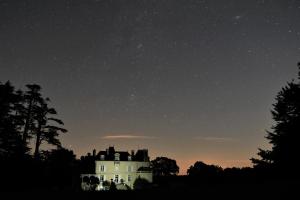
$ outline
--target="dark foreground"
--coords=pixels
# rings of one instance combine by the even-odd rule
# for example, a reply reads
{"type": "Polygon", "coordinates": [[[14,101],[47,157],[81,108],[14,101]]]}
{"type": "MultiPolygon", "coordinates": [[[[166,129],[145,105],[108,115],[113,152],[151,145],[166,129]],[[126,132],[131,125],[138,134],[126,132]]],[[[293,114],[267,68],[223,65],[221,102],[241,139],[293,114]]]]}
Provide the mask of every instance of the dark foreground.
{"type": "Polygon", "coordinates": [[[298,186],[299,182],[297,180],[292,182],[268,182],[257,184],[215,184],[197,185],[197,187],[192,187],[188,188],[184,187],[170,188],[155,188],[146,190],[134,191],[111,191],[91,192],[87,192],[68,190],[61,191],[55,190],[50,191],[50,190],[43,189],[6,191],[0,193],[7,198],[0,198],[3,199],[24,199],[95,199],[158,199],[156,198],[169,200],[174,199],[251,199],[297,199],[299,192],[298,186]]]}

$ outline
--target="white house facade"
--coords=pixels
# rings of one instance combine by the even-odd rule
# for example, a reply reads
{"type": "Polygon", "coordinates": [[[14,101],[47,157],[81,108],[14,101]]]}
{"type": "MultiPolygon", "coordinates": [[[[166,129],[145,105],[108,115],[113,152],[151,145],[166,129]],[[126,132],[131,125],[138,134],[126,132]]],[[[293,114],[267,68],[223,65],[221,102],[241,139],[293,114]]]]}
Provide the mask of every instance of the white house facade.
{"type": "Polygon", "coordinates": [[[132,190],[136,179],[141,178],[145,179],[152,184],[152,175],[153,177],[152,171],[150,167],[150,160],[148,154],[148,149],[139,149],[135,154],[133,150],[130,154],[126,152],[115,151],[114,147],[110,147],[105,151],[101,151],[96,155],[95,168],[95,174],[82,174],[81,177],[88,176],[90,177],[93,176],[97,177],[101,183],[97,186],[96,190],[102,190],[107,189],[103,183],[108,181],[109,183],[114,182],[116,186],[122,188],[123,185],[129,186],[132,190]]]}

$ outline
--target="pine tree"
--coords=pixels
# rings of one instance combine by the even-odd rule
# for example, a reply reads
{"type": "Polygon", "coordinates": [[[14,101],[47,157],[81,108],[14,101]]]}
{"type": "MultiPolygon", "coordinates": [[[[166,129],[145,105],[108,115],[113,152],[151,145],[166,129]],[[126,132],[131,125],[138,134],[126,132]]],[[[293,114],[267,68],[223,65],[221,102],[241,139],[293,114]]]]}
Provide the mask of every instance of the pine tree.
{"type": "Polygon", "coordinates": [[[259,168],[270,169],[274,170],[278,175],[294,175],[299,173],[298,168],[296,164],[300,154],[299,142],[300,128],[300,63],[298,63],[299,72],[297,82],[293,81],[287,83],[281,90],[277,95],[275,99],[276,103],[273,104],[273,108],[271,112],[275,125],[271,126],[271,131],[268,131],[266,137],[269,141],[272,146],[272,150],[265,150],[259,149],[258,155],[262,158],[258,159],[251,159],[255,167],[259,168]]]}
{"type": "Polygon", "coordinates": [[[63,121],[59,119],[52,117],[52,115],[56,115],[57,113],[55,109],[53,108],[49,108],[47,103],[50,101],[49,98],[45,98],[47,99],[42,99],[39,104],[35,107],[34,111],[34,117],[33,117],[36,122],[36,127],[34,131],[33,132],[33,136],[34,134],[36,140],[35,143],[35,148],[34,157],[39,158],[40,146],[44,140],[45,141],[49,144],[54,145],[61,148],[61,144],[57,137],[59,133],[63,133],[67,132],[67,130],[63,128],[54,125],[56,124],[60,125],[64,125],[63,121]]]}
{"type": "Polygon", "coordinates": [[[22,103],[22,97],[20,91],[16,92],[14,88],[8,81],[4,84],[0,83],[0,154],[1,158],[13,159],[17,159],[23,156],[30,150],[22,140],[21,132],[22,120],[20,120],[20,116],[18,112],[19,107],[22,103]]]}
{"type": "Polygon", "coordinates": [[[39,85],[33,84],[28,84],[27,86],[26,84],[27,90],[23,96],[23,104],[24,108],[22,112],[24,121],[23,140],[24,143],[27,143],[30,138],[31,140],[31,135],[33,130],[35,127],[34,122],[34,118],[35,110],[37,105],[42,102],[43,99],[41,94],[40,92],[41,88],[39,85]]]}

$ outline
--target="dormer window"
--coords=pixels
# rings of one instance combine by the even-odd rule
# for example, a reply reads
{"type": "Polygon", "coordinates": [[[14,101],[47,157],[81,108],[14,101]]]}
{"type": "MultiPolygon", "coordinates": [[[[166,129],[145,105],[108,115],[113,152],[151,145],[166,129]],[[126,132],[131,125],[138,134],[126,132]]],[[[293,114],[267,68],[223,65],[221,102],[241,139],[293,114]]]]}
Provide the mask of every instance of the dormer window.
{"type": "Polygon", "coordinates": [[[100,160],[104,160],[105,159],[105,155],[100,155],[100,160]]]}
{"type": "Polygon", "coordinates": [[[116,161],[120,161],[120,154],[119,153],[115,153],[115,159],[116,161]]]}
{"type": "Polygon", "coordinates": [[[132,161],[132,156],[130,154],[128,157],[128,161],[132,161]]]}

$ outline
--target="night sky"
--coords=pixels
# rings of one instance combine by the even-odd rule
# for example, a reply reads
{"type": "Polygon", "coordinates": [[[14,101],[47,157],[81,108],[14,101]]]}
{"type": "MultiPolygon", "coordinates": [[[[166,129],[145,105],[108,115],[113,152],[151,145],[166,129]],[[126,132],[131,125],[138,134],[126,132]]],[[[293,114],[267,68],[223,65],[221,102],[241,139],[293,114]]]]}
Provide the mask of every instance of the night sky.
{"type": "Polygon", "coordinates": [[[73,149],[78,157],[92,151],[92,149],[103,150],[111,145],[120,150],[128,150],[140,148],[148,148],[152,160],[157,156],[166,156],[177,160],[182,174],[186,173],[186,168],[198,160],[227,167],[234,166],[251,166],[249,159],[256,155],[258,147],[267,148],[266,131],[272,124],[270,110],[276,94],[287,82],[297,77],[297,63],[300,59],[300,0],[125,0],[0,0],[0,82],[9,80],[18,88],[22,88],[29,83],[41,84],[43,94],[52,100],[51,106],[55,107],[69,132],[60,138],[65,147],[73,149]]]}

